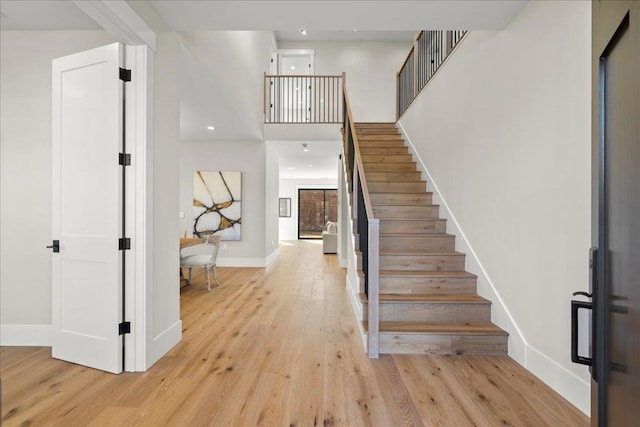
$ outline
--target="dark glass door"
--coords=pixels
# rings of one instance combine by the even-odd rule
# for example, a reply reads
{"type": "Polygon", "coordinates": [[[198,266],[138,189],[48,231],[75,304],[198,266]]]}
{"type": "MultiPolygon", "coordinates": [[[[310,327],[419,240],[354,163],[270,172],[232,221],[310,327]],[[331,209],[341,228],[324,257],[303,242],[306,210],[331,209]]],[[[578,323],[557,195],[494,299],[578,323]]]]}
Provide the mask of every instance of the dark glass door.
{"type": "Polygon", "coordinates": [[[328,221],[337,222],[337,189],[298,189],[298,239],[322,239],[322,230],[328,221]]]}
{"type": "Polygon", "coordinates": [[[640,116],[640,50],[638,21],[632,22],[628,13],[600,58],[599,83],[600,87],[599,106],[600,114],[598,125],[600,130],[599,157],[598,266],[598,279],[594,291],[596,339],[594,378],[597,382],[597,404],[592,410],[595,425],[620,427],[640,425],[640,164],[640,134],[638,120],[640,116]]]}

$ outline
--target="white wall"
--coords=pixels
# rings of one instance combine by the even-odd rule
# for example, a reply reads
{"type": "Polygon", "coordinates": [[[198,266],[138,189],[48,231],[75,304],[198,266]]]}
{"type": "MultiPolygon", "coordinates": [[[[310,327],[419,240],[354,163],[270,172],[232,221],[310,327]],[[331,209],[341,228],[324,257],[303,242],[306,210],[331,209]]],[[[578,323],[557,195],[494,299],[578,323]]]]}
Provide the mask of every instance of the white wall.
{"type": "Polygon", "coordinates": [[[200,170],[242,171],[242,241],[223,241],[218,256],[218,266],[265,266],[265,260],[265,239],[266,233],[265,208],[266,144],[257,142],[183,141],[180,147],[180,209],[185,215],[180,221],[180,231],[186,230],[190,236],[193,228],[192,195],[193,172],[200,170]]]}
{"type": "Polygon", "coordinates": [[[467,251],[468,262],[480,276],[479,291],[485,295],[497,294],[504,304],[494,298],[494,319],[511,333],[510,345],[514,357],[584,411],[589,412],[589,378],[587,369],[570,362],[570,293],[588,288],[588,249],[590,245],[590,131],[591,127],[590,108],[590,3],[585,1],[559,1],[555,2],[530,2],[506,30],[499,32],[472,31],[399,122],[427,169],[463,235],[458,234],[458,243],[465,237],[477,260],[467,251]]]}
{"type": "Polygon", "coordinates": [[[200,31],[180,33],[184,44],[206,69],[212,78],[225,93],[225,98],[233,102],[239,114],[246,118],[256,139],[262,139],[264,123],[263,114],[264,73],[269,71],[271,54],[276,47],[275,37],[273,31],[200,31]]]}
{"type": "Polygon", "coordinates": [[[110,35],[102,31],[2,31],[0,37],[0,187],[1,194],[0,213],[0,319],[2,344],[19,344],[50,345],[51,305],[51,251],[45,248],[51,240],[51,60],[56,58],[114,42],[110,35]],[[28,325],[15,336],[12,332],[17,325],[28,325]]]}
{"type": "Polygon", "coordinates": [[[385,43],[351,42],[278,42],[278,49],[315,49],[315,75],[339,75],[345,71],[347,87],[354,119],[359,122],[395,122],[396,117],[395,108],[395,100],[396,74],[412,43],[389,42],[385,43]]]}
{"type": "Polygon", "coordinates": [[[280,229],[279,240],[298,240],[298,189],[303,188],[319,188],[338,189],[338,184],[337,179],[280,179],[279,198],[291,198],[291,218],[279,218],[280,229]]]}
{"type": "Polygon", "coordinates": [[[147,156],[148,168],[148,192],[153,195],[147,201],[149,212],[147,219],[148,243],[147,263],[148,273],[147,277],[145,314],[146,318],[146,363],[148,368],[181,340],[182,324],[180,318],[179,277],[179,247],[178,243],[179,231],[177,213],[179,209],[179,152],[180,130],[180,40],[177,34],[171,31],[159,15],[148,3],[131,1],[129,4],[157,35],[157,47],[153,60],[153,101],[150,107],[152,111],[152,145],[147,156]]]}
{"type": "Polygon", "coordinates": [[[265,164],[265,255],[268,261],[270,256],[275,256],[277,250],[279,246],[279,204],[278,200],[279,188],[279,156],[274,146],[267,142],[265,147],[266,151],[265,164]]]}

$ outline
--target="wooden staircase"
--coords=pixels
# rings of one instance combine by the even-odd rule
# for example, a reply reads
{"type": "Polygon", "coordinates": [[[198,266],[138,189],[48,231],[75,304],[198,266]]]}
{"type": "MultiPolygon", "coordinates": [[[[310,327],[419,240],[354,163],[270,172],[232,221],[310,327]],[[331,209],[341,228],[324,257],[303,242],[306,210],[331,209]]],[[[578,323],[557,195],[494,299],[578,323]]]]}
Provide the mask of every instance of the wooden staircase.
{"type": "MultiPolygon", "coordinates": [[[[380,220],[379,295],[379,353],[410,353],[500,355],[506,354],[508,334],[491,322],[491,302],[476,294],[476,276],[465,271],[465,254],[455,251],[455,236],[446,233],[446,220],[439,218],[439,206],[432,204],[432,194],[426,191],[426,185],[394,123],[356,123],[356,132],[374,216],[380,220]]],[[[363,319],[367,319],[367,298],[362,294],[363,319]]]]}

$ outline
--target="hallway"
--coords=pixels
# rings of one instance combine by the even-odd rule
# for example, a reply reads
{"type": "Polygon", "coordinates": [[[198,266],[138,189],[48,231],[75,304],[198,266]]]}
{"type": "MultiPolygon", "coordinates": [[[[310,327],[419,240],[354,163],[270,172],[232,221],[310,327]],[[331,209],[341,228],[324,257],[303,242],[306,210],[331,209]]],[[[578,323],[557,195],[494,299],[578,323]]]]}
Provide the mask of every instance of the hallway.
{"type": "Polygon", "coordinates": [[[218,268],[221,285],[207,293],[203,275],[194,273],[194,284],[181,290],[181,315],[183,322],[183,340],[146,373],[126,373],[117,376],[51,359],[49,347],[1,347],[2,421],[6,425],[116,425],[231,426],[264,425],[310,426],[315,425],[371,426],[434,425],[588,426],[588,418],[508,357],[486,357],[383,355],[377,361],[366,358],[344,284],[344,270],[340,269],[335,255],[323,255],[321,241],[281,242],[279,258],[268,268],[218,268]]]}

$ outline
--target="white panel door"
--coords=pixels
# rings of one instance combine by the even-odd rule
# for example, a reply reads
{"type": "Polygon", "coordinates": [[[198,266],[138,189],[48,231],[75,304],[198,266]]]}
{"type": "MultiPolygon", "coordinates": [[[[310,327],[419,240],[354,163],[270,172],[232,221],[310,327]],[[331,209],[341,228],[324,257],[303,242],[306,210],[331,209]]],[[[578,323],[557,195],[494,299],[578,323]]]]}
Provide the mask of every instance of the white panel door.
{"type": "Polygon", "coordinates": [[[122,218],[122,180],[118,157],[122,144],[122,82],[119,78],[119,68],[122,64],[123,47],[117,43],[53,60],[52,68],[52,158],[53,215],[52,220],[52,238],[59,241],[59,253],[52,253],[52,321],[53,325],[52,348],[53,357],[114,373],[122,372],[123,357],[122,340],[117,327],[122,320],[122,288],[121,253],[117,247],[122,218]]]}

